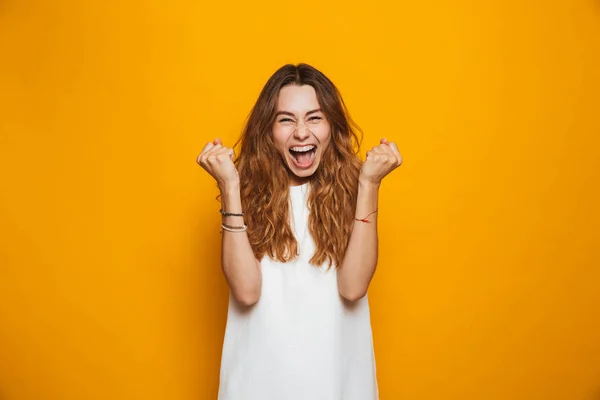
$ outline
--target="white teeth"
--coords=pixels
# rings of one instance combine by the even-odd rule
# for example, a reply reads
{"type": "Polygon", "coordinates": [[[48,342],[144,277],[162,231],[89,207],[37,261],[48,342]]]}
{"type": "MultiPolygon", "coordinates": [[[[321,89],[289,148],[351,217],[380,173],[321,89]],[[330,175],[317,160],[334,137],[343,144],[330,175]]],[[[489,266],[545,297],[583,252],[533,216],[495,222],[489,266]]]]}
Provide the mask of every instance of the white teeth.
{"type": "Polygon", "coordinates": [[[311,145],[307,145],[305,146],[296,146],[291,148],[292,151],[299,152],[304,152],[312,150],[317,146],[311,145]]]}

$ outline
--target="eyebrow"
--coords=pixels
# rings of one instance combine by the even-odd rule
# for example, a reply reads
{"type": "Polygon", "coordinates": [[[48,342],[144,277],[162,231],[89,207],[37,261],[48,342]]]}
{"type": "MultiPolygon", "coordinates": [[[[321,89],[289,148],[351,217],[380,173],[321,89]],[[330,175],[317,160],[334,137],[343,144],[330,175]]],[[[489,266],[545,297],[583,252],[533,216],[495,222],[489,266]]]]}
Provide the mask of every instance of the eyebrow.
{"type": "MultiPolygon", "coordinates": [[[[286,115],[290,116],[295,117],[295,114],[292,113],[287,111],[278,111],[276,114],[276,116],[281,115],[286,115]]],[[[323,111],[319,108],[320,109],[315,109],[307,112],[306,111],[305,116],[307,116],[310,114],[317,113],[315,112],[319,112],[323,111]]]]}

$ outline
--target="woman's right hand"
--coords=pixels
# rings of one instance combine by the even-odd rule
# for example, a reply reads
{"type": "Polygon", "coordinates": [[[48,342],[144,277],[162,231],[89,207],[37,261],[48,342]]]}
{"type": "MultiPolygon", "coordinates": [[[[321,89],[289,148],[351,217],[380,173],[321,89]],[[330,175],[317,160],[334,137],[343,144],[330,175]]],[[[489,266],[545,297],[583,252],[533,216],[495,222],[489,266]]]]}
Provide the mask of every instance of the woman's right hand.
{"type": "Polygon", "coordinates": [[[225,188],[233,184],[239,184],[239,174],[233,162],[233,159],[235,155],[233,149],[222,146],[222,141],[218,138],[213,141],[214,142],[207,143],[201,153],[197,158],[197,163],[209,173],[217,182],[221,189],[225,188]]]}

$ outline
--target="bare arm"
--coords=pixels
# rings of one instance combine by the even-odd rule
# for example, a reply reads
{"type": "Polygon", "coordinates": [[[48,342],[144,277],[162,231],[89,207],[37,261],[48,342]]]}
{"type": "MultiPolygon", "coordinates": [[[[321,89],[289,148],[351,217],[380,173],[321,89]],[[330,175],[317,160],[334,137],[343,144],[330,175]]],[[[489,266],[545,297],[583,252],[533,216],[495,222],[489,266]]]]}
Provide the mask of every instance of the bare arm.
{"type": "MultiPolygon", "coordinates": [[[[221,261],[224,274],[233,296],[239,304],[249,306],[257,302],[260,297],[262,282],[262,278],[259,261],[255,257],[250,244],[248,236],[246,232],[231,232],[223,229],[222,238],[222,242],[221,261]]],[[[227,212],[238,213],[242,212],[239,184],[233,184],[222,189],[221,193],[222,209],[227,212]]],[[[223,224],[235,226],[241,226],[245,223],[243,217],[233,216],[223,216],[223,224]]]]}
{"type": "MultiPolygon", "coordinates": [[[[368,217],[369,222],[355,221],[343,262],[338,272],[338,281],[339,291],[342,296],[350,301],[354,301],[364,297],[376,269],[378,257],[378,243],[377,212],[368,217]]],[[[378,208],[379,184],[359,180],[356,215],[362,219],[378,208]]]]}
{"type": "Polygon", "coordinates": [[[375,146],[371,151],[367,152],[367,157],[361,169],[358,188],[356,210],[356,219],[366,219],[366,221],[355,221],[343,261],[338,271],[338,289],[341,296],[351,301],[359,300],[365,296],[376,269],[378,258],[378,242],[377,215],[379,191],[381,180],[394,169],[401,165],[402,158],[396,145],[392,142],[382,139],[379,146],[375,146]]]}
{"type": "MultiPolygon", "coordinates": [[[[259,262],[255,257],[251,247],[247,233],[239,229],[235,233],[223,228],[222,233],[221,259],[222,269],[232,294],[236,301],[242,305],[249,306],[257,302],[260,296],[262,285],[262,276],[259,262]]],[[[213,143],[208,143],[196,160],[217,182],[221,192],[222,211],[238,214],[243,213],[241,202],[239,175],[233,162],[234,154],[233,150],[222,146],[221,140],[217,138],[213,143]]],[[[223,216],[223,224],[235,227],[240,227],[244,225],[244,219],[240,216],[223,216]]]]}

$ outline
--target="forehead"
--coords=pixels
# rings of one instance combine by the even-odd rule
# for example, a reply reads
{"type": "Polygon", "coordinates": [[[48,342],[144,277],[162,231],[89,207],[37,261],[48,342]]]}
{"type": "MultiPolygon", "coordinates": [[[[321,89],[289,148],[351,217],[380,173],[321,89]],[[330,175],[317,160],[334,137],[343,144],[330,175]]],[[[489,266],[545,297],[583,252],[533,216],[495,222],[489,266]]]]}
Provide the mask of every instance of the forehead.
{"type": "Polygon", "coordinates": [[[309,85],[304,85],[300,86],[296,85],[289,85],[282,88],[279,93],[278,102],[278,111],[285,111],[301,113],[319,108],[319,103],[314,88],[309,85]]]}

